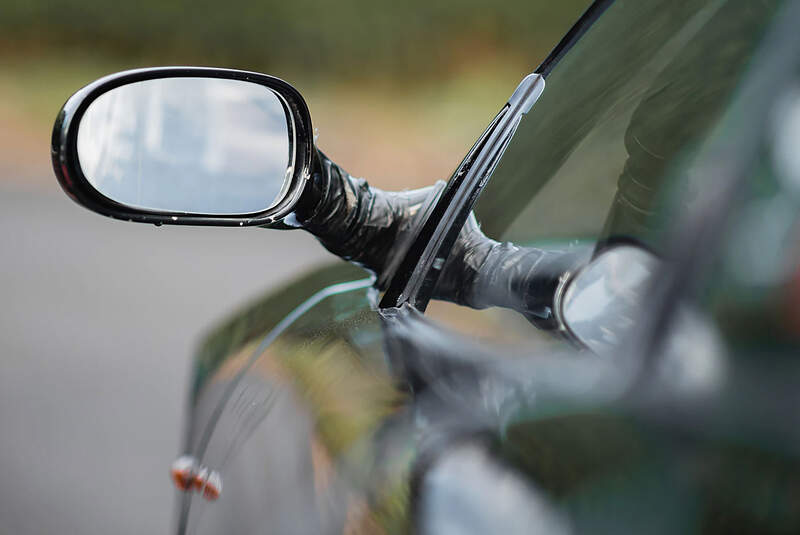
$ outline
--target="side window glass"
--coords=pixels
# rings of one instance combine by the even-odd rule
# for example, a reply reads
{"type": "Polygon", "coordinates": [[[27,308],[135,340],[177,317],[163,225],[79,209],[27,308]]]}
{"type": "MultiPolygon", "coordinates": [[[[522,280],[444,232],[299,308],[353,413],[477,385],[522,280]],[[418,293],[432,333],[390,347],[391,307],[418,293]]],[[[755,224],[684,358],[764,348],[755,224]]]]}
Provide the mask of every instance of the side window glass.
{"type": "Polygon", "coordinates": [[[704,143],[745,74],[752,55],[781,1],[749,2],[710,0],[681,0],[667,3],[646,0],[639,2],[615,2],[553,70],[542,97],[524,120],[476,208],[484,232],[490,237],[519,244],[623,236],[657,244],[659,231],[673,214],[662,214],[661,196],[671,188],[667,177],[704,143]]]}
{"type": "MultiPolygon", "coordinates": [[[[747,73],[750,59],[782,1],[746,2],[718,0],[679,0],[667,3],[650,0],[635,2],[620,0],[614,3],[551,72],[543,95],[523,121],[476,208],[478,221],[487,237],[519,247],[541,248],[550,251],[596,251],[609,243],[621,241],[636,243],[659,254],[663,232],[681,217],[683,206],[671,200],[690,197],[685,188],[703,188],[703,177],[684,178],[679,171],[702,148],[747,73]]],[[[546,333],[536,332],[527,320],[509,309],[457,310],[451,304],[430,303],[428,316],[468,334],[499,341],[553,343],[546,333]]]]}

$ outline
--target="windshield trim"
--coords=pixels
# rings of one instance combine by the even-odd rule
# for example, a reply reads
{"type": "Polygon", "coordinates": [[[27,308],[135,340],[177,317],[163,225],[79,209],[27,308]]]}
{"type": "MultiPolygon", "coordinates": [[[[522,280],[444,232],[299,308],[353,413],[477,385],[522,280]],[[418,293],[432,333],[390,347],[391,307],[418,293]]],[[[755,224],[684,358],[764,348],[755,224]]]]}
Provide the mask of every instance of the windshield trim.
{"type": "Polygon", "coordinates": [[[536,69],[534,73],[539,74],[546,78],[558,63],[581,38],[596,21],[615,0],[595,0],[586,10],[536,69]]]}
{"type": "Polygon", "coordinates": [[[456,239],[457,235],[500,161],[520,121],[544,90],[546,76],[598,19],[614,0],[595,0],[587,9],[554,48],[535,72],[527,76],[486,129],[450,178],[442,194],[402,260],[380,303],[378,308],[392,308],[407,303],[424,312],[438,279],[439,272],[456,239]]]}

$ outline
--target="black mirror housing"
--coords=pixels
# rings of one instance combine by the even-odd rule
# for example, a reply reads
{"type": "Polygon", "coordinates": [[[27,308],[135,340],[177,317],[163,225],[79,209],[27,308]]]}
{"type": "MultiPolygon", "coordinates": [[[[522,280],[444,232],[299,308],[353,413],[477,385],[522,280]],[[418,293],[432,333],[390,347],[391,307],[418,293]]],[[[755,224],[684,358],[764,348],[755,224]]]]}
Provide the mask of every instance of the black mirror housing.
{"type": "MultiPolygon", "coordinates": [[[[109,75],[86,86],[69,98],[57,116],[52,136],[51,155],[54,171],[64,191],[76,202],[93,211],[118,219],[145,223],[226,226],[282,226],[283,219],[293,212],[309,180],[314,154],[313,133],[308,107],[299,92],[287,82],[268,75],[238,70],[200,67],[160,67],[131,70],[109,75]],[[87,178],[78,156],[78,128],[89,106],[99,98],[114,89],[144,81],[180,78],[231,80],[254,83],[271,90],[279,99],[286,115],[290,141],[293,151],[293,160],[278,196],[269,207],[259,211],[243,213],[215,213],[180,211],[169,211],[138,206],[115,200],[101,193],[87,178]]],[[[199,109],[198,114],[207,111],[199,109]]]]}

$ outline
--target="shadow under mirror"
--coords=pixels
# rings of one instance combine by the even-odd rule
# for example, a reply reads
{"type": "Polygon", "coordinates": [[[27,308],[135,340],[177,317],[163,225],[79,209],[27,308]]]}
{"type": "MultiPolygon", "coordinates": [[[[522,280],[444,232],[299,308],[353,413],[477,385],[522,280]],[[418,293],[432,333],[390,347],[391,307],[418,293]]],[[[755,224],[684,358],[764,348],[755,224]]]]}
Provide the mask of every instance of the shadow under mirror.
{"type": "Polygon", "coordinates": [[[197,214],[250,214],[268,209],[280,199],[282,190],[293,172],[294,156],[293,129],[281,98],[274,91],[262,85],[240,80],[194,77],[175,77],[139,81],[117,87],[101,95],[89,105],[79,124],[77,148],[81,169],[88,182],[101,194],[119,203],[135,208],[155,211],[197,214]]]}

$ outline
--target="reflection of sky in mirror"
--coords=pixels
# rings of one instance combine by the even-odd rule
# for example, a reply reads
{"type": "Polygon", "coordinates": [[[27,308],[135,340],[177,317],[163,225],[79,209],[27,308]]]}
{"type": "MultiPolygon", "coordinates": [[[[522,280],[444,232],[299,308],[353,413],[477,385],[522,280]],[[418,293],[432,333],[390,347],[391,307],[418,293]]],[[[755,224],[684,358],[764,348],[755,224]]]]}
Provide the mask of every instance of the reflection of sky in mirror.
{"type": "Polygon", "coordinates": [[[91,103],[82,119],[78,133],[78,154],[85,177],[102,194],[118,202],[140,208],[173,212],[220,214],[241,214],[261,211],[269,207],[279,194],[291,163],[286,114],[277,96],[268,88],[250,82],[208,78],[167,78],[138,82],[112,89],[91,103]]]}

